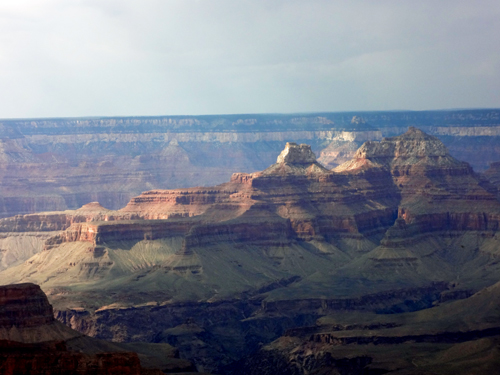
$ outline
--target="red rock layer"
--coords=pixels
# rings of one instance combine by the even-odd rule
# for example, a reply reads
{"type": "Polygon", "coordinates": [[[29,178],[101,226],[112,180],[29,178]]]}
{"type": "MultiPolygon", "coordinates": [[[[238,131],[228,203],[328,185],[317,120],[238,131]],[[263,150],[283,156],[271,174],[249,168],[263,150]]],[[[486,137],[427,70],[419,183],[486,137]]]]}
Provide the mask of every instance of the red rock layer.
{"type": "Polygon", "coordinates": [[[38,285],[27,283],[0,287],[0,327],[31,327],[50,323],[54,321],[53,311],[52,307],[49,303],[47,298],[38,285]]]}
{"type": "Polygon", "coordinates": [[[399,218],[396,227],[386,234],[385,246],[389,246],[390,240],[398,237],[407,238],[418,234],[442,231],[497,231],[500,223],[500,206],[496,196],[496,188],[476,174],[468,164],[452,158],[443,144],[437,138],[430,136],[415,128],[411,128],[408,132],[400,136],[385,139],[380,142],[367,142],[357,152],[353,160],[338,167],[334,171],[358,174],[362,171],[381,168],[389,172],[401,198],[398,207],[397,217],[399,218]]]}
{"type": "Polygon", "coordinates": [[[141,240],[151,240],[185,235],[196,222],[195,221],[179,220],[153,220],[131,221],[98,222],[80,223],[73,224],[65,231],[47,240],[45,244],[45,250],[49,250],[63,243],[80,241],[92,243],[94,245],[99,245],[114,241],[141,240]]]}
{"type": "Polygon", "coordinates": [[[219,223],[207,224],[194,226],[185,237],[183,248],[185,250],[194,247],[201,247],[220,244],[222,241],[231,242],[235,247],[239,244],[256,244],[260,246],[282,246],[289,243],[294,237],[293,232],[289,221],[271,213],[254,212],[255,210],[251,212],[247,212],[239,218],[219,223]]]}
{"type": "MultiPolygon", "coordinates": [[[[38,345],[34,344],[24,344],[16,342],[6,341],[0,341],[0,373],[6,375],[13,375],[17,374],[30,375],[71,375],[75,374],[88,375],[139,375],[147,373],[141,367],[137,354],[133,353],[106,353],[90,355],[68,351],[64,342],[38,345]]],[[[148,370],[147,374],[161,374],[161,371],[148,370]]]]}
{"type": "Polygon", "coordinates": [[[0,286],[0,326],[2,333],[0,340],[0,374],[11,375],[21,374],[34,375],[58,374],[63,375],[69,374],[95,375],[114,374],[119,375],[162,374],[159,370],[146,370],[142,368],[137,354],[129,352],[116,352],[91,354],[69,351],[66,339],[84,340],[91,348],[90,353],[100,352],[92,346],[106,348],[106,343],[87,338],[63,325],[54,318],[52,306],[48,302],[47,298],[38,285],[27,283],[0,286]],[[5,334],[8,338],[13,331],[20,341],[5,340],[5,334]]]}

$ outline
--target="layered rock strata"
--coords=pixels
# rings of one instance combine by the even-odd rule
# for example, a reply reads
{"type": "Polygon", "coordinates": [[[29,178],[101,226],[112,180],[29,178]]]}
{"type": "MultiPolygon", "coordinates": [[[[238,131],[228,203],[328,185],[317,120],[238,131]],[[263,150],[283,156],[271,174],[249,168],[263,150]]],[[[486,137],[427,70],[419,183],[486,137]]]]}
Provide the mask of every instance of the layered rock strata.
{"type": "Polygon", "coordinates": [[[417,312],[402,314],[375,314],[357,313],[328,315],[318,320],[315,325],[287,330],[282,337],[251,355],[224,368],[222,372],[226,374],[273,374],[277,373],[304,374],[312,373],[417,374],[431,373],[450,374],[468,374],[495,373],[500,363],[500,358],[497,354],[500,348],[500,315],[495,307],[500,295],[500,285],[498,283],[466,299],[417,312]]]}
{"type": "MultiPolygon", "coordinates": [[[[52,307],[38,285],[26,283],[0,286],[0,367],[2,374],[27,374],[31,375],[46,374],[86,374],[90,375],[109,374],[135,374],[139,375],[152,374],[163,374],[161,370],[147,369],[141,366],[141,361],[138,355],[116,345],[84,336],[55,320],[52,307]]],[[[192,364],[174,357],[179,354],[174,353],[168,359],[156,360],[157,364],[163,363],[163,367],[182,372],[193,370],[192,364]]],[[[149,367],[150,363],[156,361],[147,356],[142,355],[145,367],[149,367]]],[[[150,352],[160,351],[164,348],[159,344],[157,348],[150,348],[150,352]]]]}
{"type": "Polygon", "coordinates": [[[485,170],[489,163],[499,160],[499,110],[470,110],[464,111],[321,113],[302,115],[254,115],[97,118],[0,120],[0,217],[44,211],[74,209],[92,201],[98,201],[110,210],[122,207],[133,197],[146,190],[217,184],[227,180],[233,172],[261,170],[271,163],[286,141],[309,143],[325,167],[331,168],[351,159],[357,148],[364,142],[402,133],[409,126],[416,126],[440,138],[448,147],[453,155],[470,162],[477,170],[485,170]]]}
{"type": "MultiPolygon", "coordinates": [[[[45,249],[18,266],[0,272],[0,280],[39,281],[55,303],[61,319],[90,334],[123,342],[134,339],[153,340],[161,332],[183,324],[179,317],[191,316],[202,331],[186,333],[193,343],[202,338],[216,347],[224,342],[224,322],[214,323],[215,317],[228,315],[239,336],[248,326],[238,321],[258,319],[261,325],[271,324],[274,328],[266,340],[280,333],[287,324],[300,324],[332,311],[356,310],[386,312],[409,311],[430,307],[433,303],[461,298],[497,281],[500,272],[498,238],[500,207],[495,186],[474,172],[468,164],[454,159],[439,140],[411,127],[404,135],[364,144],[350,161],[330,171],[319,164],[309,146],[289,142],[275,164],[260,172],[233,174],[229,182],[210,188],[202,187],[171,190],[152,190],[135,197],[121,210],[109,211],[96,204],[63,213],[37,214],[0,220],[4,233],[25,228],[53,228],[54,235],[45,241],[45,249]],[[203,303],[215,308],[210,322],[197,313],[188,314],[186,309],[198,310],[203,303]],[[152,324],[145,315],[158,312],[161,323],[152,324]]],[[[213,361],[200,358],[197,365],[215,368],[213,361]]],[[[239,355],[235,352],[223,360],[230,361],[239,355]]],[[[258,345],[249,337],[248,348],[258,345]]],[[[187,354],[193,351],[184,345],[187,354]]],[[[262,338],[255,332],[255,340],[262,338]]]]}
{"type": "Polygon", "coordinates": [[[38,326],[55,322],[52,307],[38,285],[30,284],[17,284],[9,287],[0,288],[0,327],[6,327],[15,326],[19,328],[38,326]]]}
{"type": "MultiPolygon", "coordinates": [[[[500,222],[500,204],[496,197],[497,189],[474,173],[470,166],[451,157],[446,148],[438,139],[411,127],[406,134],[376,142],[366,142],[356,153],[352,160],[330,171],[317,162],[314,154],[308,145],[288,143],[275,164],[261,172],[234,174],[229,182],[215,187],[148,191],[131,200],[126,207],[118,211],[106,210],[96,202],[64,213],[36,214],[0,220],[0,229],[5,232],[31,230],[65,230],[45,241],[44,249],[50,253],[41,254],[25,274],[39,282],[37,275],[53,284],[57,280],[52,273],[42,276],[43,264],[57,255],[50,255],[60,247],[81,244],[87,255],[80,255],[80,260],[92,256],[84,264],[92,265],[98,257],[104,270],[116,269],[121,262],[129,263],[124,254],[115,251],[125,241],[131,246],[149,241],[173,241],[164,254],[157,253],[153,262],[143,261],[151,267],[171,267],[172,260],[207,254],[210,247],[236,247],[240,249],[259,248],[265,258],[280,259],[278,263],[293,273],[298,264],[287,266],[286,248],[294,248],[300,253],[306,251],[311,262],[318,256],[328,256],[343,277],[350,275],[363,264],[362,269],[377,269],[372,275],[382,275],[400,264],[422,281],[447,280],[452,274],[431,277],[434,257],[450,257],[441,251],[450,245],[453,237],[458,238],[468,231],[480,237],[485,249],[480,252],[485,258],[496,255],[491,245],[500,222]]],[[[80,263],[75,252],[69,267],[80,263]]],[[[285,276],[278,267],[276,276],[285,276]]],[[[197,257],[196,268],[201,266],[197,257]]]]}

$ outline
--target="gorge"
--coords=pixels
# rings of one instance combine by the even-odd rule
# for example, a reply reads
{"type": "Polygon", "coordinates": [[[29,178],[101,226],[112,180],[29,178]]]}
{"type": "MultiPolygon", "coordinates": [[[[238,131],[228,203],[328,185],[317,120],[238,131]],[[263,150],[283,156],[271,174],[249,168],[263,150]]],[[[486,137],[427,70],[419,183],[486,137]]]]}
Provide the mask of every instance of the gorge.
{"type": "MultiPolygon", "coordinates": [[[[259,172],[233,173],[228,182],[216,186],[145,191],[116,211],[95,202],[74,210],[19,215],[0,219],[1,284],[28,282],[40,285],[53,305],[57,320],[86,335],[117,342],[138,341],[173,345],[201,371],[224,373],[286,373],[301,374],[328,368],[344,373],[383,373],[402,370],[419,371],[416,358],[439,351],[447,358],[464,342],[485,357],[498,350],[500,318],[495,302],[498,297],[500,204],[494,166],[484,175],[476,173],[470,165],[453,157],[441,140],[412,126],[404,134],[366,142],[332,170],[319,163],[311,145],[288,142],[275,163],[259,172]],[[367,349],[375,341],[391,346],[392,353],[411,350],[394,344],[414,341],[434,344],[396,362],[367,349]],[[456,321],[445,318],[457,311],[456,321]],[[473,313],[481,305],[481,314],[473,313]]],[[[448,366],[439,355],[424,364],[430,366],[448,366]]],[[[349,126],[369,126],[355,118],[349,126]]]]}

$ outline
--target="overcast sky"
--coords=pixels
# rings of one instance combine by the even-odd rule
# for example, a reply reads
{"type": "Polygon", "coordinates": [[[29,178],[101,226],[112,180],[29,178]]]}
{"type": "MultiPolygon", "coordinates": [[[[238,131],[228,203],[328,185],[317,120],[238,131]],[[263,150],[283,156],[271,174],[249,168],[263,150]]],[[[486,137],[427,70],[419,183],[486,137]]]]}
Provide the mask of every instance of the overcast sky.
{"type": "Polygon", "coordinates": [[[0,118],[85,116],[205,114],[409,109],[414,110],[451,108],[500,107],[500,0],[368,0],[364,1],[300,0],[0,0],[0,118]]]}

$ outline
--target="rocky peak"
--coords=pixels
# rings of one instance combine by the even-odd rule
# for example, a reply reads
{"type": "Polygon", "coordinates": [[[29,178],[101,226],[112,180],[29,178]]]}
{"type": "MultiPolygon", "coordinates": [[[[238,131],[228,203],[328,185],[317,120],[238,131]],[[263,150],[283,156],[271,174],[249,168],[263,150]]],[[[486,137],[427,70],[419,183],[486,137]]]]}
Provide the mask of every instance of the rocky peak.
{"type": "Polygon", "coordinates": [[[292,142],[287,142],[284,150],[280,154],[277,159],[277,164],[285,164],[283,163],[292,164],[310,164],[316,162],[316,158],[315,154],[311,151],[311,146],[306,144],[299,144],[292,142]]]}
{"type": "Polygon", "coordinates": [[[403,167],[407,168],[417,166],[425,168],[429,167],[441,169],[459,168],[461,172],[467,174],[471,172],[468,165],[453,158],[449,153],[445,145],[436,137],[429,135],[414,127],[410,127],[407,132],[398,136],[383,139],[379,142],[375,141],[369,141],[364,143],[355,154],[352,160],[345,163],[334,169],[335,172],[340,172],[362,168],[367,168],[384,166],[392,169],[396,167],[403,167]]]}
{"type": "Polygon", "coordinates": [[[76,211],[93,211],[91,212],[98,211],[98,212],[105,211],[109,211],[109,210],[105,208],[98,202],[91,202],[84,205],[76,211]]]}
{"type": "MultiPolygon", "coordinates": [[[[260,172],[252,174],[253,178],[264,176],[282,176],[286,175],[290,176],[305,175],[327,174],[332,173],[316,161],[316,156],[312,151],[310,145],[287,142],[284,150],[280,154],[277,159],[277,163],[260,172]]],[[[255,180],[251,183],[254,184],[255,180]]]]}
{"type": "Polygon", "coordinates": [[[355,158],[383,158],[414,157],[444,157],[449,156],[448,150],[438,138],[427,134],[420,130],[411,126],[407,132],[399,136],[389,138],[385,138],[380,142],[368,141],[356,153],[355,158]]]}
{"type": "Polygon", "coordinates": [[[390,139],[394,138],[397,139],[423,139],[430,140],[437,139],[437,138],[432,136],[413,126],[410,126],[407,132],[395,137],[389,138],[390,139]]]}

